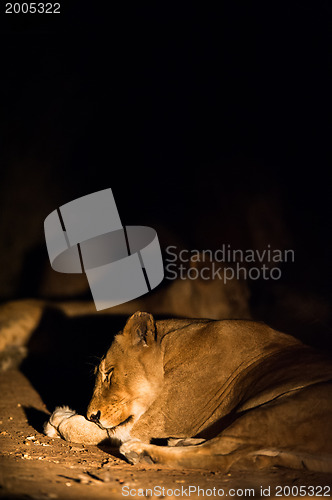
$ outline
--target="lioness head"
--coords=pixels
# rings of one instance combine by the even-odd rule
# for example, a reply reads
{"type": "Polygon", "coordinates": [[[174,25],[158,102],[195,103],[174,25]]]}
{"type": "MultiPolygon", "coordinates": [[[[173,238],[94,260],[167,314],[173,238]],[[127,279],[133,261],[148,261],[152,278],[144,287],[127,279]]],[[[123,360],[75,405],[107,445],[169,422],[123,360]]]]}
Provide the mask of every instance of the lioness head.
{"type": "Polygon", "coordinates": [[[153,318],[149,313],[138,312],[129,318],[122,332],[116,336],[110,348],[100,363],[97,369],[95,386],[92,398],[89,404],[87,412],[87,418],[102,427],[107,429],[110,436],[123,440],[123,436],[127,436],[132,426],[149,407],[156,398],[161,388],[163,380],[163,366],[160,346],[156,339],[156,326],[153,318]]]}

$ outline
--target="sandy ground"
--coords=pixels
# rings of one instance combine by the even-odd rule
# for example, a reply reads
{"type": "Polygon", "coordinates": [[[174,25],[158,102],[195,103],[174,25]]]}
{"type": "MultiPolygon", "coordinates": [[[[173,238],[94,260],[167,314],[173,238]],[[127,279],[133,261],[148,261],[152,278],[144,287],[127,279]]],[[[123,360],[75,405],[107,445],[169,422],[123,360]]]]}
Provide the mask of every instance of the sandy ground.
{"type": "Polygon", "coordinates": [[[181,493],[182,497],[201,498],[205,495],[218,496],[224,491],[225,496],[234,496],[232,489],[237,490],[237,496],[261,496],[261,488],[264,487],[265,496],[273,497],[276,492],[276,485],[295,487],[317,485],[327,487],[321,492],[331,494],[332,479],[324,474],[308,473],[278,469],[258,472],[251,474],[238,472],[229,474],[200,470],[175,470],[155,465],[130,465],[117,455],[116,450],[72,444],[59,439],[52,439],[42,435],[42,426],[49,413],[43,401],[26,376],[18,370],[12,369],[0,375],[1,406],[0,411],[0,498],[67,499],[75,498],[88,499],[133,498],[148,489],[145,496],[176,497],[181,493]],[[202,488],[199,496],[190,487],[202,488]],[[250,488],[250,492],[243,491],[250,488]]]}

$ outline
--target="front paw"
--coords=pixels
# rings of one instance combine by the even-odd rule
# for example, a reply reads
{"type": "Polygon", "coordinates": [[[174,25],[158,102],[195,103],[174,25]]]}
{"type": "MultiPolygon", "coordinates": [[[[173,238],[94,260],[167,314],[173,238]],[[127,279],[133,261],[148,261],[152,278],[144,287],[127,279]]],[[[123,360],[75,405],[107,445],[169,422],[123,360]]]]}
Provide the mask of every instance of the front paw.
{"type": "Polygon", "coordinates": [[[149,464],[153,463],[153,462],[147,450],[149,445],[147,445],[138,440],[133,439],[122,444],[120,448],[120,453],[125,456],[129,463],[134,464],[141,462],[149,463],[149,464]]]}
{"type": "Polygon", "coordinates": [[[48,421],[44,425],[44,433],[48,436],[53,438],[57,437],[61,437],[61,436],[58,430],[59,426],[64,420],[69,418],[75,415],[77,413],[73,410],[71,410],[67,405],[62,407],[57,407],[53,413],[48,421]]]}

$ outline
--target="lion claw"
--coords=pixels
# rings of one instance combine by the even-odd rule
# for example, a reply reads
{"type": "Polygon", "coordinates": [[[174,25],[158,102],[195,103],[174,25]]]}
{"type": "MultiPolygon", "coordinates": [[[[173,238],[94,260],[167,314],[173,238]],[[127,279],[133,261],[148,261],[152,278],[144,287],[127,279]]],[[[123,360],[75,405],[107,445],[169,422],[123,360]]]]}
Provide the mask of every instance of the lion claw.
{"type": "Polygon", "coordinates": [[[134,464],[132,465],[139,463],[144,462],[152,465],[153,461],[146,450],[144,444],[138,440],[132,440],[123,444],[120,449],[120,453],[127,459],[129,463],[134,464]]]}
{"type": "Polygon", "coordinates": [[[125,457],[128,461],[129,462],[134,465],[140,461],[140,455],[137,453],[133,451],[129,452],[128,451],[125,455],[125,457]]]}

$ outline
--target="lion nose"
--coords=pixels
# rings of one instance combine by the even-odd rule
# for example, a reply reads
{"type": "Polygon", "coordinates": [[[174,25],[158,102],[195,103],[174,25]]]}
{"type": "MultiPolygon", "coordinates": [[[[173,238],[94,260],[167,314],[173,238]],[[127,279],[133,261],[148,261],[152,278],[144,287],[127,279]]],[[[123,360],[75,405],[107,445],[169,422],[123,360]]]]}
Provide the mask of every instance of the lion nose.
{"type": "Polygon", "coordinates": [[[89,420],[95,422],[99,422],[99,421],[101,414],[101,413],[98,409],[97,413],[93,414],[91,414],[89,420]]]}

